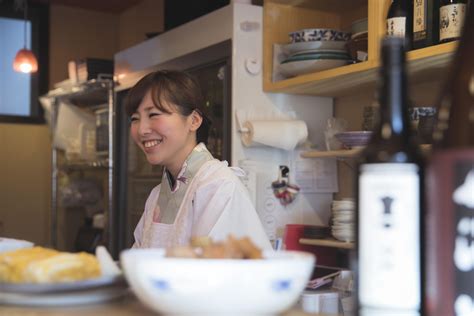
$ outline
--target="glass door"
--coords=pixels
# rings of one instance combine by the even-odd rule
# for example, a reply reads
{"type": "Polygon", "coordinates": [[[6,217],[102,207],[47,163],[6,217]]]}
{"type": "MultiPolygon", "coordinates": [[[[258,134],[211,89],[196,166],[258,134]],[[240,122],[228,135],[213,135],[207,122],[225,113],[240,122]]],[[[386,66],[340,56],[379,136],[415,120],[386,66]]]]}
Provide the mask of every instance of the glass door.
{"type": "Polygon", "coordinates": [[[230,135],[231,131],[230,122],[230,66],[227,59],[190,69],[187,71],[195,76],[201,86],[204,102],[205,115],[210,119],[212,124],[210,129],[207,147],[214,157],[220,160],[226,160],[230,162],[230,135]]]}

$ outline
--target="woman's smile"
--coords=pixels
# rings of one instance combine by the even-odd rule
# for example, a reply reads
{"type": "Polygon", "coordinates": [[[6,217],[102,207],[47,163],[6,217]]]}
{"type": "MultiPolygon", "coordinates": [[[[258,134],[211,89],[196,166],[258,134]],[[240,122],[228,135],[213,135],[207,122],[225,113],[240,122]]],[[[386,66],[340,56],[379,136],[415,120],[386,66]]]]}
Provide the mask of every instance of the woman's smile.
{"type": "Polygon", "coordinates": [[[146,149],[155,147],[160,144],[161,144],[162,140],[149,140],[145,141],[142,141],[143,145],[146,149]]]}

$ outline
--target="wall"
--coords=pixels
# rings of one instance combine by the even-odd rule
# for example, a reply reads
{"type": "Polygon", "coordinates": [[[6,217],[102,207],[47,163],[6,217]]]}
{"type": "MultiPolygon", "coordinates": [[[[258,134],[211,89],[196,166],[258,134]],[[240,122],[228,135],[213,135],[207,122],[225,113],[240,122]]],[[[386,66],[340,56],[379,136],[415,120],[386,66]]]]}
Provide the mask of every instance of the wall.
{"type": "Polygon", "coordinates": [[[118,23],[119,19],[117,15],[64,6],[55,5],[50,7],[50,44],[49,48],[50,58],[50,88],[56,83],[66,79],[68,75],[67,68],[68,61],[79,58],[90,57],[111,59],[118,46],[118,23]]]}
{"type": "MultiPolygon", "coordinates": [[[[335,99],[335,117],[346,119],[348,123],[348,130],[354,131],[362,129],[363,117],[363,108],[366,106],[376,105],[377,104],[375,87],[361,92],[357,94],[353,94],[335,99]]],[[[409,85],[409,94],[413,106],[434,106],[440,90],[440,82],[426,82],[409,85]]],[[[356,164],[356,159],[346,158],[338,163],[339,168],[338,179],[340,186],[340,190],[336,198],[354,197],[354,180],[356,164]]]]}
{"type": "Polygon", "coordinates": [[[125,49],[141,42],[146,39],[146,33],[161,32],[164,30],[164,0],[143,0],[141,3],[123,12],[119,17],[119,28],[118,51],[125,49]]]}
{"type": "MultiPolygon", "coordinates": [[[[0,123],[0,143],[2,150],[0,158],[0,236],[28,239],[40,245],[47,245],[49,241],[49,222],[51,187],[51,146],[48,125],[6,124],[0,123]]],[[[51,89],[56,82],[67,79],[67,62],[72,59],[87,57],[107,58],[112,59],[115,52],[121,47],[141,41],[145,30],[159,31],[163,30],[163,0],[144,0],[143,2],[118,15],[63,6],[51,5],[50,10],[50,63],[49,72],[51,89]]]]}
{"type": "Polygon", "coordinates": [[[0,236],[18,238],[35,241],[40,244],[45,244],[48,239],[47,230],[49,219],[47,211],[50,204],[50,152],[49,131],[44,125],[0,124],[0,142],[2,150],[0,158],[0,236]]]}

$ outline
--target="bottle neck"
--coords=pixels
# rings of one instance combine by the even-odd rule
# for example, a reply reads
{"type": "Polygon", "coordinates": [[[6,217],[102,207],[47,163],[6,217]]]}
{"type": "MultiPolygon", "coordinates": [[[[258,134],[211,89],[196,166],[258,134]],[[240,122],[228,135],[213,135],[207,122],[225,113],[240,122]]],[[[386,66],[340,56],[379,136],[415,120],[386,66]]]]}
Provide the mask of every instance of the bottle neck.
{"type": "MultiPolygon", "coordinates": [[[[382,139],[388,139],[396,137],[409,137],[408,102],[406,78],[403,61],[392,63],[389,67],[390,59],[384,62],[385,69],[382,72],[382,87],[379,99],[381,110],[380,117],[379,134],[382,139]]],[[[398,56],[397,58],[405,58],[402,56],[398,56]]]]}

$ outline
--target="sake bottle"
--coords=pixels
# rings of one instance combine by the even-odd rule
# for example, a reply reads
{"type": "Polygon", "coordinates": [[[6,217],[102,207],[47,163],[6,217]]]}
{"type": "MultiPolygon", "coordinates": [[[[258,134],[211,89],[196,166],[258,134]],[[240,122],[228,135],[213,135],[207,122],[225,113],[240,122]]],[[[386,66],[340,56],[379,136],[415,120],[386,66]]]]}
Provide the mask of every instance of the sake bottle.
{"type": "Polygon", "coordinates": [[[380,75],[379,103],[380,107],[379,123],[369,144],[362,154],[361,160],[357,168],[357,261],[355,265],[358,269],[357,280],[359,315],[382,315],[382,310],[395,315],[418,315],[422,312],[423,282],[422,263],[423,235],[422,222],[423,162],[414,136],[409,126],[408,108],[409,104],[405,66],[405,44],[403,38],[391,37],[383,40],[381,46],[382,65],[380,75]]]}
{"type": "Polygon", "coordinates": [[[433,136],[435,142],[427,173],[427,261],[428,280],[427,289],[427,308],[430,316],[474,315],[474,57],[474,7],[471,3],[465,23],[463,33],[438,104],[438,119],[433,136]]]}
{"type": "Polygon", "coordinates": [[[391,36],[395,36],[399,37],[406,38],[407,44],[407,48],[411,48],[412,35],[413,31],[412,10],[413,12],[411,0],[392,0],[387,14],[386,23],[386,27],[387,31],[386,35],[391,36]]]}
{"type": "Polygon", "coordinates": [[[439,39],[439,0],[413,0],[413,30],[412,45],[414,49],[417,49],[437,44],[439,39]]]}
{"type": "Polygon", "coordinates": [[[440,0],[439,17],[439,39],[440,43],[448,42],[459,39],[461,35],[462,27],[467,9],[467,0],[440,0]]]}

